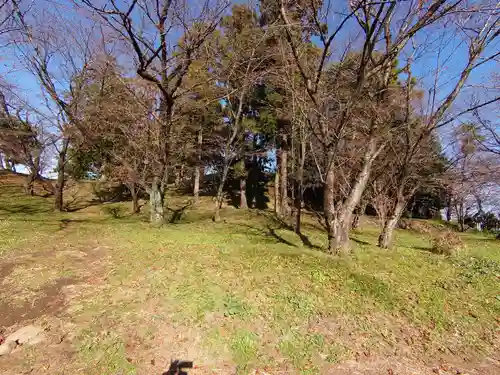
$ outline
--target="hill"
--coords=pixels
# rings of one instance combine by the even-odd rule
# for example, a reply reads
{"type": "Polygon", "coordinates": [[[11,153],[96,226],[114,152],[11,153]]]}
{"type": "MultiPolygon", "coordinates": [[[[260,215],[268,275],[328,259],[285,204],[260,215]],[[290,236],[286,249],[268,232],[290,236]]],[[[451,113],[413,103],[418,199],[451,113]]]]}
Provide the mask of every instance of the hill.
{"type": "MultiPolygon", "coordinates": [[[[305,220],[304,226],[310,247],[265,211],[225,209],[226,223],[214,223],[210,220],[212,203],[208,198],[195,210],[188,207],[180,219],[159,229],[152,228],[139,216],[130,215],[130,203],[101,204],[91,194],[95,189],[84,184],[75,184],[72,188],[81,205],[71,212],[53,213],[51,197],[25,197],[20,176],[1,175],[0,182],[0,329],[4,337],[27,324],[44,327],[45,343],[32,346],[21,346],[8,355],[0,357],[1,374],[37,373],[106,374],[162,374],[171,359],[193,360],[196,367],[188,374],[458,374],[498,374],[499,337],[496,333],[500,308],[499,284],[500,266],[500,244],[488,235],[470,233],[462,235],[467,247],[455,256],[447,257],[430,252],[431,235],[410,230],[398,230],[394,249],[387,251],[375,247],[378,230],[368,221],[353,236],[354,251],[349,257],[337,258],[325,254],[323,234],[311,218],[305,220]]],[[[181,208],[190,197],[176,196],[169,200],[172,212],[181,208]]]]}

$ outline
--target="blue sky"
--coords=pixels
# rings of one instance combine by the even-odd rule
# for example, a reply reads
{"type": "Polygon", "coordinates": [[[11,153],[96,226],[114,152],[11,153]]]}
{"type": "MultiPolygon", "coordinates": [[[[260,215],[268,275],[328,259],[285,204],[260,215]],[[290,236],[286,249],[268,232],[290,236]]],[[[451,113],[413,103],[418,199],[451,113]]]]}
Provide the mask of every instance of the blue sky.
{"type": "MultiPolygon", "coordinates": [[[[432,26],[416,38],[417,43],[425,43],[424,48],[426,52],[416,59],[412,68],[413,73],[420,81],[422,88],[426,90],[433,85],[433,72],[436,67],[437,55],[435,47],[442,43],[440,59],[442,63],[439,81],[440,90],[437,95],[438,100],[444,98],[453,86],[457,78],[466,62],[467,46],[461,39],[453,36],[453,30],[440,29],[436,26],[432,26]]],[[[46,113],[42,91],[38,82],[24,67],[12,47],[7,47],[0,60],[0,77],[5,81],[13,85],[17,94],[32,106],[46,113]]],[[[475,87],[488,79],[492,72],[500,70],[498,62],[493,61],[480,67],[471,76],[465,89],[456,103],[456,108],[461,107],[470,100],[470,95],[474,94],[480,98],[487,98],[491,93],[484,89],[475,87]]],[[[352,22],[339,37],[332,51],[334,56],[342,51],[348,37],[353,34],[358,27],[352,22]]],[[[60,0],[59,5],[65,7],[60,13],[61,21],[74,22],[80,22],[81,14],[67,10],[71,3],[65,0],[60,0]]],[[[490,47],[486,54],[499,50],[499,43],[490,47]]],[[[339,18],[329,19],[330,29],[342,17],[336,16],[339,18]]],[[[41,5],[54,4],[54,2],[47,1],[38,3],[41,5]]],[[[405,61],[403,56],[401,62],[405,61]]],[[[342,2],[344,7],[346,2],[342,2]]]]}

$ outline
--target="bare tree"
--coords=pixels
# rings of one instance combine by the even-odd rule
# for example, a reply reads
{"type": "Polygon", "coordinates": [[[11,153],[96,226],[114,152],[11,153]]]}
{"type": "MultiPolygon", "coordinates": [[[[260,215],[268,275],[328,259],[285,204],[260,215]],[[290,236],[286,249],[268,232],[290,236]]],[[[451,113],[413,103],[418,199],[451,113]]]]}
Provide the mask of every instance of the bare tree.
{"type": "Polygon", "coordinates": [[[158,91],[160,104],[158,110],[160,121],[155,122],[153,126],[157,126],[157,138],[151,140],[151,147],[155,148],[156,159],[148,190],[150,201],[150,218],[152,223],[160,225],[165,221],[164,200],[173,149],[173,119],[175,103],[180,94],[179,88],[194,58],[195,53],[204,43],[206,39],[215,29],[220,20],[221,15],[227,5],[226,1],[214,1],[206,0],[202,4],[191,7],[185,2],[173,0],[163,0],[155,3],[133,0],[119,3],[113,0],[106,1],[104,5],[98,5],[90,0],[83,0],[82,3],[105,21],[108,26],[127,42],[135,56],[137,74],[145,80],[154,84],[158,91]]]}
{"type": "MultiPolygon", "coordinates": [[[[323,6],[315,2],[299,7],[294,3],[281,1],[279,12],[285,25],[286,37],[303,81],[305,91],[308,96],[309,109],[314,116],[310,126],[326,159],[321,168],[321,176],[324,187],[324,217],[329,239],[329,251],[336,252],[347,249],[353,209],[358,205],[369,178],[374,161],[386,143],[382,134],[387,116],[380,116],[379,106],[365,136],[363,155],[358,172],[343,189],[342,197],[337,197],[334,186],[339,183],[338,166],[340,149],[349,136],[349,129],[360,109],[359,104],[363,98],[381,104],[389,99],[389,89],[394,77],[393,68],[397,58],[422,30],[430,28],[434,23],[453,19],[456,11],[464,12],[469,16],[474,13],[468,11],[465,2],[459,1],[448,3],[442,0],[437,0],[429,3],[409,3],[395,1],[379,3],[372,3],[367,1],[351,2],[345,12],[346,16],[333,24],[329,18],[332,14],[330,5],[323,6]],[[332,107],[326,106],[325,99],[331,99],[331,90],[325,89],[325,68],[333,52],[332,45],[349,28],[359,27],[362,35],[362,48],[352,75],[349,79],[352,84],[350,94],[338,102],[337,109],[332,113],[332,107]],[[316,33],[320,42],[320,55],[314,67],[308,66],[300,52],[300,46],[305,37],[316,33]],[[304,16],[300,20],[292,19],[299,9],[304,16]],[[367,95],[366,87],[371,87],[374,91],[367,95]]],[[[471,41],[469,52],[469,62],[461,75],[457,85],[441,104],[433,109],[427,120],[428,127],[432,128],[442,123],[443,117],[451,105],[487,45],[498,35],[497,20],[487,16],[471,41]]],[[[469,26],[473,23],[482,23],[473,17],[465,22],[469,26]]]]}
{"type": "Polygon", "coordinates": [[[57,180],[55,192],[55,209],[60,211],[64,210],[63,197],[65,182],[65,167],[68,161],[67,154],[72,134],[83,129],[79,121],[78,108],[79,97],[82,85],[85,80],[88,64],[92,57],[93,51],[91,51],[94,34],[90,31],[93,25],[85,26],[83,22],[73,21],[64,18],[62,12],[67,10],[51,6],[50,9],[30,8],[30,12],[25,11],[17,0],[11,0],[15,11],[15,19],[19,29],[19,37],[15,44],[21,60],[25,66],[38,80],[44,92],[47,96],[48,106],[53,112],[54,124],[58,130],[59,134],[54,144],[57,155],[57,180]],[[60,22],[62,18],[66,22],[60,22]]]}
{"type": "MultiPolygon", "coordinates": [[[[213,49],[212,60],[208,68],[213,72],[214,80],[220,88],[220,96],[225,117],[224,123],[217,135],[220,153],[219,158],[220,162],[218,166],[219,181],[217,190],[214,217],[215,222],[220,220],[220,211],[224,198],[224,188],[230,168],[235,160],[241,157],[246,140],[249,119],[254,116],[250,100],[257,85],[263,82],[268,72],[272,67],[272,56],[266,44],[267,33],[259,26],[257,16],[247,6],[237,5],[233,7],[232,15],[225,18],[223,25],[223,35],[212,43],[213,49]]],[[[241,187],[241,195],[245,194],[245,186],[244,181],[241,187]]],[[[244,206],[247,200],[242,200],[244,206]]],[[[240,177],[242,177],[240,165],[240,177]]]]}
{"type": "Polygon", "coordinates": [[[41,178],[41,174],[43,166],[43,155],[51,142],[51,138],[44,126],[43,121],[40,121],[36,113],[31,113],[29,109],[24,108],[20,106],[14,109],[15,115],[12,114],[6,101],[4,94],[0,93],[0,98],[3,110],[0,113],[0,150],[4,155],[8,155],[8,162],[24,165],[28,172],[26,177],[25,186],[25,192],[29,195],[34,195],[34,184],[37,179],[41,178]]]}
{"type": "MultiPolygon", "coordinates": [[[[440,90],[439,86],[442,80],[439,64],[434,73],[433,87],[430,91],[423,122],[414,130],[410,134],[408,126],[402,129],[406,135],[404,157],[400,159],[398,177],[395,183],[395,193],[390,212],[379,238],[379,247],[386,248],[390,245],[392,238],[392,233],[409,200],[421,183],[427,181],[422,174],[433,170],[432,165],[432,159],[426,159],[433,153],[426,149],[433,141],[433,135],[436,130],[450,124],[465,113],[474,112],[499,100],[500,98],[488,99],[483,102],[473,104],[454,113],[450,111],[472,72],[479,67],[491,61],[498,53],[489,51],[489,47],[494,46],[499,40],[499,35],[500,18],[496,12],[486,8],[486,12],[477,15],[471,11],[465,12],[465,16],[451,19],[450,26],[456,25],[457,32],[456,37],[465,40],[468,47],[466,51],[467,60],[463,67],[452,82],[450,90],[440,102],[437,98],[437,94],[440,90]],[[419,172],[412,179],[412,175],[415,171],[419,172]],[[414,181],[408,185],[408,181],[414,181]]],[[[412,89],[410,68],[413,60],[409,58],[406,66],[408,77],[406,100],[406,124],[414,123],[415,119],[412,89]]],[[[439,50],[436,62],[440,64],[441,52],[439,50]]],[[[492,9],[497,9],[500,3],[496,3],[492,9]]]]}

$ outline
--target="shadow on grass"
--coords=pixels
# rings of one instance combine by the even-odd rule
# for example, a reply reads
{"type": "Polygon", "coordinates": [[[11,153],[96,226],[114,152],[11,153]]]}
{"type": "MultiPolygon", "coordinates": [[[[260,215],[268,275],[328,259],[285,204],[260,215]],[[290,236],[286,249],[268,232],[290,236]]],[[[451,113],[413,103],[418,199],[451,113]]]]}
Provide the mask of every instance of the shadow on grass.
{"type": "Polygon", "coordinates": [[[354,237],[350,237],[349,239],[359,244],[364,245],[371,245],[371,243],[358,239],[354,237]]]}
{"type": "Polygon", "coordinates": [[[268,224],[267,228],[261,228],[253,226],[247,224],[239,223],[235,226],[246,228],[246,230],[241,232],[247,236],[251,236],[255,237],[262,242],[271,243],[281,243],[291,247],[297,247],[296,245],[280,236],[276,231],[277,230],[269,225],[268,224]]]}
{"type": "Polygon", "coordinates": [[[276,233],[275,229],[268,225],[269,234],[273,237],[280,243],[286,244],[286,245],[294,247],[298,247],[296,245],[288,241],[281,237],[276,233]]]}
{"type": "Polygon", "coordinates": [[[11,204],[7,207],[0,207],[0,211],[4,211],[8,213],[9,214],[22,214],[31,215],[51,212],[53,210],[49,208],[44,208],[31,204],[11,204]]]}
{"type": "Polygon", "coordinates": [[[171,207],[166,207],[167,209],[168,210],[172,212],[172,215],[170,219],[169,218],[169,223],[173,224],[176,223],[180,222],[184,214],[187,209],[192,207],[193,205],[193,201],[189,201],[181,207],[177,209],[169,208],[171,207]]]}
{"type": "Polygon", "coordinates": [[[72,201],[65,203],[64,208],[65,211],[70,213],[79,211],[87,208],[93,206],[101,205],[103,202],[98,199],[84,200],[73,199],[72,201]]]}
{"type": "Polygon", "coordinates": [[[268,220],[269,220],[278,225],[278,229],[285,229],[298,235],[304,246],[313,249],[321,250],[322,248],[319,246],[315,245],[310,241],[309,237],[302,232],[297,232],[294,227],[282,219],[273,214],[271,214],[264,212],[259,213],[268,220]]]}

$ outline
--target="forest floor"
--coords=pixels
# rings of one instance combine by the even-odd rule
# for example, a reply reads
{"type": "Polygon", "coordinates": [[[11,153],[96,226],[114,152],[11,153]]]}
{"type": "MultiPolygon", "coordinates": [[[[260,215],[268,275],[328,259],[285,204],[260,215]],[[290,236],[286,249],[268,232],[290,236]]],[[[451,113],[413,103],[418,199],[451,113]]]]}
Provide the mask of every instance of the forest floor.
{"type": "MultiPolygon", "coordinates": [[[[2,175],[0,179],[0,336],[5,337],[23,326],[33,324],[44,329],[44,343],[19,346],[11,353],[0,357],[0,371],[3,375],[20,374],[149,374],[163,374],[172,359],[193,360],[195,367],[188,374],[500,374],[500,242],[481,234],[468,233],[462,236],[468,247],[456,256],[446,257],[430,253],[430,234],[406,230],[397,230],[395,247],[389,251],[376,248],[377,228],[367,221],[353,236],[351,256],[336,258],[324,253],[325,238],[312,219],[305,220],[304,230],[310,242],[307,248],[298,236],[275,221],[264,211],[224,209],[225,222],[214,223],[210,220],[212,203],[208,197],[197,210],[188,209],[179,221],[157,229],[150,227],[143,218],[129,215],[130,203],[91,205],[70,213],[52,212],[52,198],[28,197],[23,195],[19,177],[2,175]]],[[[187,197],[174,197],[169,204],[180,207],[187,197]]]]}

